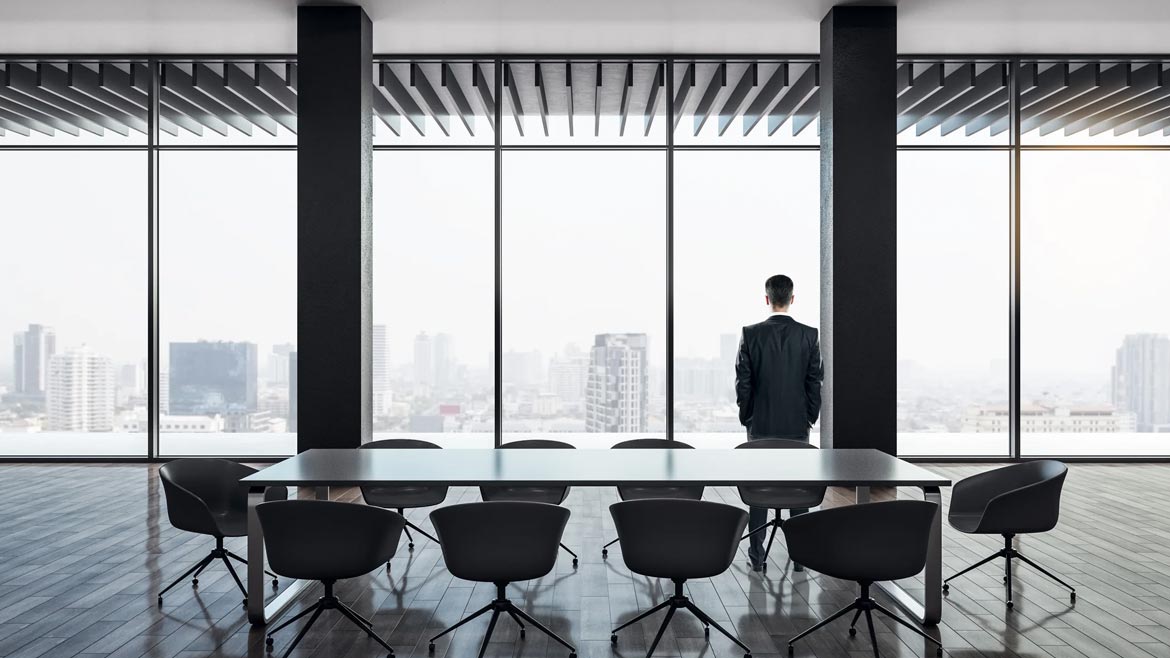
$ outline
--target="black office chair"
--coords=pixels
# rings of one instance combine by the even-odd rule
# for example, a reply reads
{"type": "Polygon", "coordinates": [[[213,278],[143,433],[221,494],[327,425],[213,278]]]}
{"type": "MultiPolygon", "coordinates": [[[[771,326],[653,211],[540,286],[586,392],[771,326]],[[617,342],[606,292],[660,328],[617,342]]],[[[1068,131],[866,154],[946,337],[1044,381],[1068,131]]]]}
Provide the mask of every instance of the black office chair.
{"type": "Polygon", "coordinates": [[[394,655],[393,649],[373,631],[373,624],[336,597],[333,588],[336,581],[361,576],[389,561],[395,552],[406,522],[401,515],[385,509],[351,503],[309,500],[294,500],[262,503],[256,509],[265,538],[269,563],[278,574],[295,579],[318,580],[324,584],[324,593],[317,603],[267,631],[266,645],[270,651],[274,644],[274,634],[311,612],[311,619],[298,633],[283,655],[287,658],[325,609],[333,609],[338,611],[386,649],[388,657],[394,655]]]}
{"type": "MultiPolygon", "coordinates": [[[[396,510],[405,519],[404,510],[410,508],[431,507],[442,503],[447,498],[448,486],[362,486],[361,491],[365,502],[370,505],[396,510]]],[[[361,444],[360,449],[441,449],[441,446],[427,441],[414,439],[384,439],[361,444]]],[[[405,532],[408,542],[408,549],[413,551],[414,545],[411,529],[437,543],[437,539],[406,519],[405,532]]]]}
{"type": "Polygon", "coordinates": [[[1005,558],[1004,582],[1007,590],[1007,608],[1013,608],[1012,559],[1018,559],[1069,590],[1071,603],[1076,601],[1076,589],[1013,548],[1014,535],[1046,532],[1055,527],[1058,521],[1062,488],[1068,469],[1063,463],[1050,459],[1013,465],[982,473],[957,482],[952,491],[948,521],[956,530],[968,534],[1001,534],[1004,539],[1004,548],[944,580],[943,593],[949,592],[948,582],[997,558],[1005,558]]]}
{"type": "MultiPolygon", "coordinates": [[[[623,501],[657,498],[699,500],[703,497],[704,486],[617,486],[619,498],[623,501]]],[[[613,445],[611,449],[693,449],[693,446],[680,441],[654,438],[643,438],[623,441],[613,445]]],[[[616,538],[603,546],[602,554],[603,558],[608,557],[608,547],[620,540],[616,538]]]]}
{"type": "Polygon", "coordinates": [[[872,611],[880,612],[936,645],[939,657],[943,652],[940,642],[878,603],[869,594],[873,582],[895,580],[912,577],[922,571],[926,564],[932,524],[940,508],[937,504],[923,501],[903,500],[840,507],[799,515],[788,520],[782,526],[791,559],[830,577],[858,582],[861,593],[854,602],[792,638],[788,643],[789,656],[793,654],[795,642],[851,611],[855,611],[849,630],[850,637],[855,635],[857,620],[864,612],[875,656],[878,656],[878,646],[872,618],[872,611]]]}
{"type": "Polygon", "coordinates": [[[654,578],[669,578],[674,582],[675,592],[672,597],[615,628],[611,635],[611,642],[616,644],[618,632],[665,608],[667,612],[646,656],[651,657],[677,609],[687,609],[703,623],[705,636],[709,637],[709,627],[713,626],[743,650],[746,658],[751,658],[751,649],[716,622],[689,599],[683,591],[687,579],[714,577],[724,572],[734,559],[739,541],[747,523],[747,513],[742,509],[724,504],[697,500],[664,498],[633,500],[611,504],[610,510],[619,538],[625,563],[631,572],[654,578]]]}
{"type": "MultiPolygon", "coordinates": [[[[480,486],[481,498],[485,501],[518,501],[537,502],[558,505],[562,504],[570,491],[570,487],[533,487],[511,486],[480,486]]],[[[500,444],[498,449],[575,449],[573,445],[561,441],[542,439],[529,439],[500,444]]],[[[559,547],[572,556],[572,565],[578,567],[578,556],[562,542],[559,547]]]]}
{"type": "MultiPolygon", "coordinates": [[[[773,519],[749,531],[742,539],[748,539],[753,535],[771,528],[762,560],[762,570],[767,571],[767,559],[778,529],[782,526],[781,510],[806,510],[822,504],[827,488],[822,486],[818,487],[769,486],[747,487],[740,486],[738,490],[742,501],[749,506],[771,509],[775,512],[773,519]]],[[[783,439],[757,439],[738,444],[735,449],[818,449],[806,441],[783,439]]],[[[802,570],[802,565],[795,563],[795,570],[802,570]]]]}
{"type": "Polygon", "coordinates": [[[506,590],[507,584],[541,578],[553,570],[561,538],[570,514],[569,509],[545,503],[508,501],[457,504],[434,510],[429,516],[438,535],[447,569],[454,576],[464,580],[493,583],[497,589],[497,599],[431,638],[428,650],[433,653],[437,639],[490,611],[491,618],[480,648],[479,657],[483,657],[500,615],[507,614],[519,625],[521,640],[525,637],[524,622],[528,622],[570,651],[569,658],[577,658],[576,650],[573,646],[508,600],[506,590]]]}
{"type": "MultiPolygon", "coordinates": [[[[198,575],[215,560],[222,560],[244,597],[244,605],[247,605],[247,591],[231,564],[230,559],[246,565],[246,560],[225,548],[223,540],[227,537],[241,537],[247,535],[247,487],[240,483],[241,479],[257,472],[252,467],[222,459],[179,459],[164,464],[159,471],[167,506],[170,523],[178,529],[215,537],[216,545],[207,556],[160,592],[157,599],[158,605],[162,604],[164,594],[192,575],[193,587],[198,587],[198,575]]],[[[265,493],[265,500],[287,500],[288,493],[286,487],[269,487],[265,493]]],[[[273,588],[278,585],[277,576],[266,570],[273,579],[273,588]]]]}

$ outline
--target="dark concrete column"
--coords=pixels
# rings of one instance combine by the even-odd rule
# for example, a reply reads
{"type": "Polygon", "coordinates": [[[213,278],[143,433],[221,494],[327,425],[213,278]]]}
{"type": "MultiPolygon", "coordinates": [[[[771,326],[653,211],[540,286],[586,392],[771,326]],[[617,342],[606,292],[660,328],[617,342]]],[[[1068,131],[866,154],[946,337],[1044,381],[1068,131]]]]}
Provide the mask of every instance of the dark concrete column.
{"type": "Polygon", "coordinates": [[[897,354],[896,297],[896,8],[887,6],[840,6],[832,8],[821,23],[821,104],[822,347],[826,368],[822,417],[822,446],[839,448],[875,448],[896,455],[896,368],[897,354]]]}
{"type": "Polygon", "coordinates": [[[371,21],[360,6],[299,6],[298,10],[298,280],[297,411],[298,449],[355,447],[370,438],[372,426],[371,402],[372,198],[372,52],[371,21]]]}

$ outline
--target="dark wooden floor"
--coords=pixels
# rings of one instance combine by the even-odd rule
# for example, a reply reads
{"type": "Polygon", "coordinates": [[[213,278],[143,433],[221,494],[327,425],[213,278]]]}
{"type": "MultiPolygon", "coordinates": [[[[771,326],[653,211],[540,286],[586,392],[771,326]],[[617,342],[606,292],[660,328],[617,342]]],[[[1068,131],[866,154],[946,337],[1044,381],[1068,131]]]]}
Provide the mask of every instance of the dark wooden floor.
{"type": "MultiPolygon", "coordinates": [[[[185,584],[173,589],[161,610],[155,604],[156,591],[208,552],[209,539],[171,529],[154,467],[143,465],[0,465],[0,657],[110,656],[115,657],[265,656],[264,635],[246,622],[237,590],[221,566],[202,574],[198,591],[185,584]]],[[[1011,613],[1003,605],[1000,572],[991,565],[961,580],[950,590],[939,634],[950,656],[1125,657],[1170,656],[1170,465],[1074,465],[1065,489],[1062,524],[1050,534],[1023,538],[1020,549],[1078,586],[1075,608],[1060,589],[1026,567],[1017,570],[1017,606],[1011,613]]],[[[661,601],[670,584],[630,575],[616,550],[603,562],[599,548],[613,533],[606,506],[617,498],[613,489],[574,489],[568,502],[573,514],[564,540],[582,555],[577,570],[565,554],[550,576],[510,589],[514,600],[576,644],[581,656],[641,656],[657,628],[658,616],[623,634],[616,648],[609,643],[610,627],[661,601]]],[[[785,639],[853,599],[854,586],[817,575],[789,571],[780,545],[765,576],[749,571],[744,554],[726,574],[688,584],[689,596],[714,617],[734,627],[758,658],[785,655],[785,639]]],[[[424,540],[410,553],[403,544],[390,569],[339,585],[339,594],[368,616],[401,656],[426,656],[429,636],[492,599],[492,587],[455,580],[445,570],[438,547],[424,540]]],[[[376,645],[333,614],[320,621],[293,655],[350,658],[382,655],[376,645]]],[[[680,612],[655,656],[741,656],[731,643],[713,634],[708,644],[696,620],[680,612]]],[[[799,645],[797,656],[871,656],[864,632],[850,639],[841,621],[799,645]]],[[[533,631],[521,642],[510,623],[501,622],[488,656],[565,656],[567,652],[533,631]]],[[[948,574],[999,548],[995,539],[963,536],[946,529],[943,570],[948,574]]],[[[883,656],[931,656],[920,639],[882,620],[878,634],[883,656]]],[[[439,644],[436,656],[474,656],[487,621],[470,624],[439,644]]],[[[987,467],[940,466],[933,469],[957,479],[987,467]]],[[[734,490],[708,490],[707,499],[739,504],[734,490]]],[[[475,490],[453,488],[448,502],[476,499],[475,490]]],[[[276,650],[281,652],[296,630],[279,633],[276,650]]],[[[425,509],[408,514],[416,523],[425,524],[425,509]]],[[[315,600],[314,588],[293,609],[315,600]]],[[[340,490],[333,496],[352,500],[355,492],[340,490]]],[[[228,545],[243,554],[242,538],[228,545]]],[[[834,491],[827,505],[846,498],[834,491]]]]}

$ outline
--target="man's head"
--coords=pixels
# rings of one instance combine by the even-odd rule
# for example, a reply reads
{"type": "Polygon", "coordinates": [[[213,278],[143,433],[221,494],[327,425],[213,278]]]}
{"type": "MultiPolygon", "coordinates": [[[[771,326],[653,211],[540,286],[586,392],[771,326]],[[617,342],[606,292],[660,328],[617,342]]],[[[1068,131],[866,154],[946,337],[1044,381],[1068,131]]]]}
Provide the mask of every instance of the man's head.
{"type": "Polygon", "coordinates": [[[765,284],[766,298],[766,303],[769,304],[774,311],[782,311],[786,310],[794,300],[793,289],[794,283],[787,275],[775,275],[767,279],[765,284]]]}

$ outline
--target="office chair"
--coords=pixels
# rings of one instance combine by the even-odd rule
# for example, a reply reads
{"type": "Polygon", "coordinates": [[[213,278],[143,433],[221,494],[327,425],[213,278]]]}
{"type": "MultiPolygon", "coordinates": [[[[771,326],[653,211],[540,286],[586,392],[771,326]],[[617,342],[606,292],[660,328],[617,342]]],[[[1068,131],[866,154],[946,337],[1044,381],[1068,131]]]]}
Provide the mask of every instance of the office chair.
{"type": "Polygon", "coordinates": [[[948,521],[952,527],[965,534],[1001,534],[1004,539],[1004,548],[944,580],[943,592],[948,593],[950,581],[998,558],[1005,558],[1003,581],[1006,585],[1008,609],[1013,608],[1012,560],[1018,559],[1069,590],[1071,603],[1076,602],[1076,589],[1013,548],[1014,535],[1046,532],[1055,527],[1058,521],[1062,488],[1068,469],[1061,461],[1041,460],[1003,467],[963,479],[955,484],[952,491],[948,521]]]}
{"type": "MultiPolygon", "coordinates": [[[[570,491],[570,487],[527,487],[505,486],[480,486],[481,498],[485,501],[518,501],[537,502],[558,505],[562,504],[570,491]]],[[[529,439],[500,444],[498,449],[575,449],[573,445],[561,441],[540,439],[529,439]]],[[[572,563],[574,567],[578,567],[578,556],[562,542],[559,547],[572,556],[572,563]]]]}
{"type": "Polygon", "coordinates": [[[312,613],[308,623],[302,627],[284,653],[284,658],[290,654],[325,610],[336,610],[380,644],[392,658],[394,651],[373,629],[372,623],[336,597],[333,587],[336,581],[360,576],[374,570],[393,557],[405,525],[404,517],[389,510],[351,503],[309,500],[294,500],[261,503],[256,509],[265,538],[269,563],[276,572],[289,578],[321,581],[324,586],[323,596],[313,605],[267,631],[266,646],[270,651],[274,644],[274,634],[308,614],[312,613]]]}
{"type": "Polygon", "coordinates": [[[794,654],[794,643],[849,612],[855,612],[848,633],[853,637],[858,619],[864,613],[875,657],[878,656],[878,645],[872,618],[874,610],[881,613],[936,645],[939,657],[943,652],[940,642],[878,603],[869,594],[873,582],[895,580],[912,577],[922,571],[926,563],[932,523],[940,508],[937,504],[923,501],[903,500],[840,507],[803,514],[789,519],[782,526],[791,559],[830,577],[858,582],[861,592],[854,602],[792,638],[788,643],[789,656],[794,654]]]}
{"type": "MultiPolygon", "coordinates": [[[[767,559],[778,529],[782,526],[781,511],[785,509],[790,510],[807,510],[822,504],[827,487],[764,486],[760,487],[741,487],[737,488],[742,501],[748,506],[773,509],[775,518],[749,531],[742,539],[748,539],[753,535],[771,528],[762,560],[762,570],[767,571],[767,559]]],[[[783,439],[757,439],[738,444],[735,449],[818,449],[806,441],[783,439]]],[[[795,563],[795,570],[800,571],[803,567],[799,563],[795,563]]]]}
{"type": "MultiPolygon", "coordinates": [[[[636,500],[652,498],[665,498],[676,499],[699,500],[703,497],[704,486],[617,486],[619,496],[622,501],[636,500]]],[[[623,441],[613,445],[611,449],[693,449],[693,446],[680,441],[654,438],[643,438],[623,441]]],[[[602,555],[604,560],[608,555],[608,547],[620,540],[616,538],[603,546],[602,555]]]]}
{"type": "Polygon", "coordinates": [[[611,635],[611,642],[616,644],[618,632],[665,608],[667,612],[647,653],[647,658],[652,655],[676,611],[682,609],[690,611],[703,623],[705,636],[709,638],[709,628],[713,626],[743,650],[746,658],[751,658],[751,649],[721,626],[689,599],[683,589],[687,579],[713,577],[724,572],[732,563],[742,534],[747,524],[747,513],[739,508],[719,503],[685,499],[642,499],[614,503],[610,509],[619,538],[624,560],[631,572],[654,578],[669,578],[674,582],[675,592],[672,597],[615,628],[611,635]]]}
{"type": "MultiPolygon", "coordinates": [[[[194,588],[198,586],[198,577],[214,560],[222,560],[244,597],[243,604],[247,604],[247,590],[233,568],[230,559],[246,565],[247,561],[224,547],[224,538],[247,536],[247,487],[240,483],[241,479],[258,471],[243,464],[221,459],[179,459],[164,464],[159,470],[170,522],[177,529],[215,537],[216,545],[209,554],[160,592],[157,598],[158,605],[162,605],[163,595],[191,575],[194,588]]],[[[288,493],[286,487],[269,487],[265,493],[265,500],[273,501],[287,499],[288,493]]],[[[277,577],[271,571],[264,571],[273,578],[272,587],[278,586],[277,577]]]]}
{"type": "Polygon", "coordinates": [[[496,599],[479,610],[431,638],[428,649],[434,653],[436,640],[490,611],[491,618],[478,655],[483,657],[500,615],[505,613],[519,625],[521,640],[525,637],[524,622],[529,623],[569,650],[569,658],[577,658],[575,648],[510,601],[506,594],[507,584],[540,578],[553,571],[563,531],[570,515],[569,510],[560,506],[537,502],[499,501],[457,504],[434,510],[429,516],[438,536],[447,569],[454,577],[475,582],[493,583],[497,590],[496,599]]]}
{"type": "MultiPolygon", "coordinates": [[[[408,508],[430,507],[440,504],[445,500],[448,492],[448,486],[362,486],[361,490],[364,501],[369,505],[395,510],[405,519],[404,510],[408,508]]],[[[362,444],[358,449],[442,449],[439,445],[426,441],[414,439],[383,439],[362,444]]],[[[414,545],[411,528],[438,544],[437,539],[406,519],[404,529],[408,542],[408,549],[413,551],[414,545]]]]}

